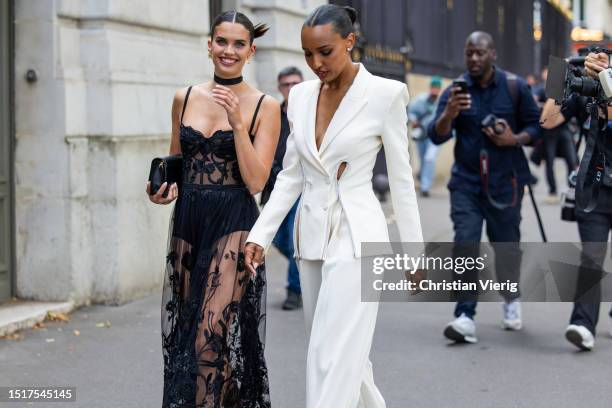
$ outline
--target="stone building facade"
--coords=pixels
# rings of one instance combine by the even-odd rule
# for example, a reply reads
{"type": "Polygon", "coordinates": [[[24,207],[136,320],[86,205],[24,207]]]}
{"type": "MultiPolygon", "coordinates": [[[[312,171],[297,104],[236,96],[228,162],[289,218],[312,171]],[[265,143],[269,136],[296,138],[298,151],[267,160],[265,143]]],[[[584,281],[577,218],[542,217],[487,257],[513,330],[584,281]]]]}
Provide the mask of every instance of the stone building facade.
{"type": "Polygon", "coordinates": [[[296,65],[307,72],[300,46],[299,31],[306,13],[322,1],[313,0],[252,0],[248,1],[160,0],[10,0],[2,12],[3,27],[8,25],[12,41],[2,41],[2,50],[13,70],[3,78],[1,108],[12,124],[2,128],[1,163],[8,163],[9,187],[4,195],[0,170],[0,203],[7,203],[9,210],[1,213],[0,225],[6,233],[0,243],[0,288],[8,288],[0,296],[52,301],[73,300],[76,304],[99,303],[120,303],[156,291],[161,285],[170,208],[151,204],[144,193],[150,160],[168,151],[171,124],[170,111],[173,95],[178,88],[209,80],[213,74],[206,47],[212,10],[236,8],[250,16],[254,22],[267,22],[271,27],[269,33],[257,41],[258,48],[254,62],[246,66],[245,78],[275,97],[276,72],[287,65],[296,65]],[[6,274],[1,274],[3,258],[8,266],[6,274]]]}

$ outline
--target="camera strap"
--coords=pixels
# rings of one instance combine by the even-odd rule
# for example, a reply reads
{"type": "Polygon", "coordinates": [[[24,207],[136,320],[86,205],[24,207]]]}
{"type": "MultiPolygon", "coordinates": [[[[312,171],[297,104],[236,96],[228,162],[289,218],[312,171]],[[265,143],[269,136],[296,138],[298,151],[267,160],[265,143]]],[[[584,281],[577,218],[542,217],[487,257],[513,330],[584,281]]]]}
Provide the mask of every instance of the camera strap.
{"type": "Polygon", "coordinates": [[[576,204],[578,208],[588,213],[595,209],[598,203],[599,192],[605,173],[606,158],[603,150],[599,144],[598,140],[599,130],[599,114],[597,104],[593,103],[590,110],[590,125],[586,140],[586,147],[581,162],[578,173],[576,187],[576,204]]]}
{"type": "MultiPolygon", "coordinates": [[[[518,188],[517,175],[514,166],[512,166],[512,175],[511,182],[513,190],[513,196],[511,202],[505,203],[495,200],[490,193],[489,186],[490,164],[488,151],[483,147],[480,152],[480,175],[483,191],[491,205],[495,208],[501,210],[508,208],[515,207],[517,204],[518,193],[517,192],[518,188]]],[[[518,84],[516,75],[506,71],[506,84],[511,101],[515,117],[518,115],[520,99],[518,84]]]]}
{"type": "Polygon", "coordinates": [[[512,167],[512,173],[511,182],[513,190],[511,202],[504,203],[496,200],[491,196],[489,189],[489,185],[490,165],[488,151],[484,148],[480,152],[480,175],[483,191],[491,205],[495,208],[501,210],[517,206],[518,190],[518,186],[516,170],[512,167]]]}

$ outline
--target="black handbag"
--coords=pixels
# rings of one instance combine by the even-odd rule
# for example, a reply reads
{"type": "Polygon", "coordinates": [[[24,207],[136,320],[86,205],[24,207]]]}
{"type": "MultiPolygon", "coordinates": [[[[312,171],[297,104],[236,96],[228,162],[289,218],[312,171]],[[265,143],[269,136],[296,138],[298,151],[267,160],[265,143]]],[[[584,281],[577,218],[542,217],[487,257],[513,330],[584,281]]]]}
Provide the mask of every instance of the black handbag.
{"type": "Polygon", "coordinates": [[[150,191],[151,195],[156,194],[165,181],[167,185],[162,197],[166,198],[170,187],[174,182],[180,187],[182,179],[182,173],[183,161],[181,155],[174,155],[160,158],[154,158],[151,163],[150,174],[149,172],[150,191]]]}

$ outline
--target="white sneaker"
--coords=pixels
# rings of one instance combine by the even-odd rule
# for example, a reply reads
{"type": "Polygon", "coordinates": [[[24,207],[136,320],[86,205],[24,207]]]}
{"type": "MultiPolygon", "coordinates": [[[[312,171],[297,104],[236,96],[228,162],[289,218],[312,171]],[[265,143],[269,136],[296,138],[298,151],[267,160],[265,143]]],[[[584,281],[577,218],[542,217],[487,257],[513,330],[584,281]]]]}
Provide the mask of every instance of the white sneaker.
{"type": "Polygon", "coordinates": [[[521,304],[519,300],[515,300],[510,302],[503,302],[503,315],[502,328],[505,330],[522,330],[522,317],[521,304]]]}
{"type": "Polygon", "coordinates": [[[565,334],[566,339],[580,349],[584,351],[590,351],[594,346],[594,338],[592,333],[585,327],[581,325],[574,325],[572,324],[567,327],[565,334]]]}
{"type": "Polygon", "coordinates": [[[444,336],[451,340],[461,343],[476,343],[477,341],[475,330],[475,324],[473,320],[465,315],[466,314],[461,314],[460,316],[449,323],[445,328],[444,332],[444,336]]]}

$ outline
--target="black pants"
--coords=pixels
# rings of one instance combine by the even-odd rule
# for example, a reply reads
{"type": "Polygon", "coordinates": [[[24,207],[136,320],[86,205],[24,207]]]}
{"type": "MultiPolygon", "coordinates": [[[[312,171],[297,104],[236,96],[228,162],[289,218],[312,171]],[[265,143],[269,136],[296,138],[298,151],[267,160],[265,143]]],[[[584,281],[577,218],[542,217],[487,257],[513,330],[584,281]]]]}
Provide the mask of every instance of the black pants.
{"type": "MultiPolygon", "coordinates": [[[[512,282],[519,282],[521,257],[519,245],[520,236],[521,207],[523,195],[523,185],[517,189],[517,205],[501,210],[493,207],[484,194],[454,189],[450,191],[451,213],[454,229],[454,242],[468,244],[480,243],[481,239],[483,224],[486,223],[486,231],[490,242],[506,243],[496,248],[496,261],[495,265],[498,281],[503,281],[508,279],[512,282]]],[[[459,294],[454,314],[456,318],[463,314],[472,319],[476,313],[477,301],[477,293],[466,291],[459,294]]],[[[462,256],[477,257],[478,253],[473,253],[474,246],[467,245],[466,247],[456,246],[454,251],[454,256],[462,256]]],[[[468,269],[459,279],[465,282],[476,282],[479,274],[473,269],[468,269]]],[[[500,293],[506,301],[512,301],[520,296],[520,292],[515,293],[500,293]]],[[[511,196],[495,197],[504,202],[510,202],[511,196]]]]}
{"type": "Polygon", "coordinates": [[[554,161],[558,154],[566,161],[568,174],[577,167],[577,156],[571,132],[566,126],[544,131],[544,143],[546,167],[546,175],[549,186],[549,194],[557,194],[557,189],[554,172],[554,161]]]}
{"type": "MultiPolygon", "coordinates": [[[[599,314],[601,294],[601,287],[600,282],[602,275],[601,268],[606,254],[608,237],[612,226],[612,213],[599,212],[595,210],[589,214],[582,211],[577,211],[577,220],[581,242],[586,243],[583,247],[583,254],[576,292],[577,300],[574,305],[569,324],[582,325],[595,335],[599,314]]],[[[612,318],[612,309],[609,314],[612,318]]]]}

